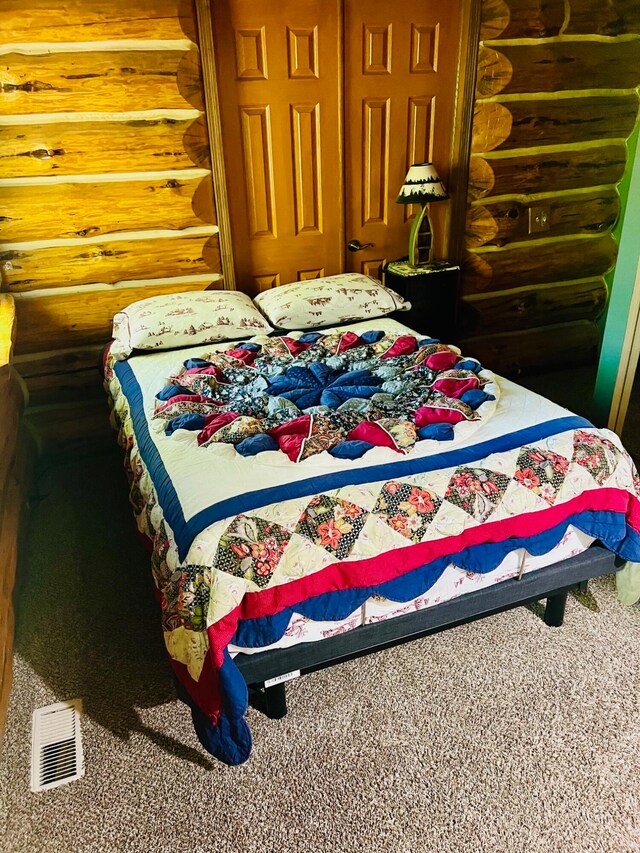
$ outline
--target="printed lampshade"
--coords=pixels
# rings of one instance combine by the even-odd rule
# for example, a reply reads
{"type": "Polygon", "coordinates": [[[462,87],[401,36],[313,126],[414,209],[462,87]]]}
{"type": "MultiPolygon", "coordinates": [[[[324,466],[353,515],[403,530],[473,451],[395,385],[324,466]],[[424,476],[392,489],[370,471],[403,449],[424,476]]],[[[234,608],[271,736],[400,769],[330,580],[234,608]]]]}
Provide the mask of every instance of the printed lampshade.
{"type": "Polygon", "coordinates": [[[445,200],[449,197],[432,163],[411,164],[396,201],[401,204],[425,204],[445,200]]]}

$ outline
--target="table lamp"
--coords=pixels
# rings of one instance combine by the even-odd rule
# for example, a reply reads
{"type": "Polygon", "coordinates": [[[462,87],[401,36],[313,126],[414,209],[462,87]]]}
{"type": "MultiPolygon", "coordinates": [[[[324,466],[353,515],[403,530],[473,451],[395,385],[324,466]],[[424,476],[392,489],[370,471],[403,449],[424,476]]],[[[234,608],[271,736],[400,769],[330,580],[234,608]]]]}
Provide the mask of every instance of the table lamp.
{"type": "Polygon", "coordinates": [[[429,247],[429,255],[426,264],[433,261],[433,249],[432,232],[428,209],[430,203],[447,200],[449,197],[432,163],[418,163],[410,166],[396,201],[401,204],[417,204],[421,206],[413,221],[410,234],[409,243],[408,261],[411,266],[419,266],[418,239],[419,235],[424,238],[424,245],[429,247]]]}

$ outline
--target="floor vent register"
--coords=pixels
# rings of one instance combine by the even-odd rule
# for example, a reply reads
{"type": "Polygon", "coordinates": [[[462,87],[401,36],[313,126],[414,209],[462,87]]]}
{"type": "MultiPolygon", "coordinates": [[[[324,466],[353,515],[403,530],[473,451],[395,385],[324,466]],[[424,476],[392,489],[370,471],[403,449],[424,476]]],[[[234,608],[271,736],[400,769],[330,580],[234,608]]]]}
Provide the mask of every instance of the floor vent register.
{"type": "Polygon", "coordinates": [[[33,711],[32,724],[31,776],[31,791],[36,792],[48,790],[81,778],[84,774],[84,763],[81,736],[82,699],[75,699],[40,708],[33,711]]]}

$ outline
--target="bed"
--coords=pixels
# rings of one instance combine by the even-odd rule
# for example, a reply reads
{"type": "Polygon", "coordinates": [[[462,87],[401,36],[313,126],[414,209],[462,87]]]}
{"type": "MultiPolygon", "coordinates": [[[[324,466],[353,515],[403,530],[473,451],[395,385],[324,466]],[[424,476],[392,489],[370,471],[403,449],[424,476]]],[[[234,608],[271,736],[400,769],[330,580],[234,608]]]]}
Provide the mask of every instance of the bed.
{"type": "Polygon", "coordinates": [[[454,348],[420,335],[396,320],[385,316],[328,328],[270,333],[237,340],[119,356],[108,349],[104,364],[105,382],[129,477],[131,501],[139,530],[148,542],[166,647],[181,697],[190,707],[197,736],[206,750],[229,765],[243,763],[251,752],[251,736],[244,717],[249,701],[275,719],[286,713],[285,682],[317,669],[534,600],[546,598],[545,622],[553,627],[562,624],[567,591],[589,579],[614,572],[627,561],[640,561],[640,480],[617,436],[489,371],[454,348]],[[411,410],[413,421],[403,419],[401,405],[411,410]]]}

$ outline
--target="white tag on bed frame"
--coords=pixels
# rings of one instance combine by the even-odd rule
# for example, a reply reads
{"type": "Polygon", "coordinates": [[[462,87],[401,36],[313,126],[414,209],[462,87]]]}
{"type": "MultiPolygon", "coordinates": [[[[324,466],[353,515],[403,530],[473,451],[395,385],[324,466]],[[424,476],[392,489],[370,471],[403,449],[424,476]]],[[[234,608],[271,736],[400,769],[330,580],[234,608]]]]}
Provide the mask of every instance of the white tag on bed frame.
{"type": "Polygon", "coordinates": [[[521,553],[519,563],[519,570],[517,578],[518,580],[522,579],[524,571],[527,554],[526,549],[521,549],[521,553]]]}
{"type": "Polygon", "coordinates": [[[300,670],[296,670],[275,677],[265,681],[263,686],[266,688],[298,678],[302,672],[300,670]]]}

